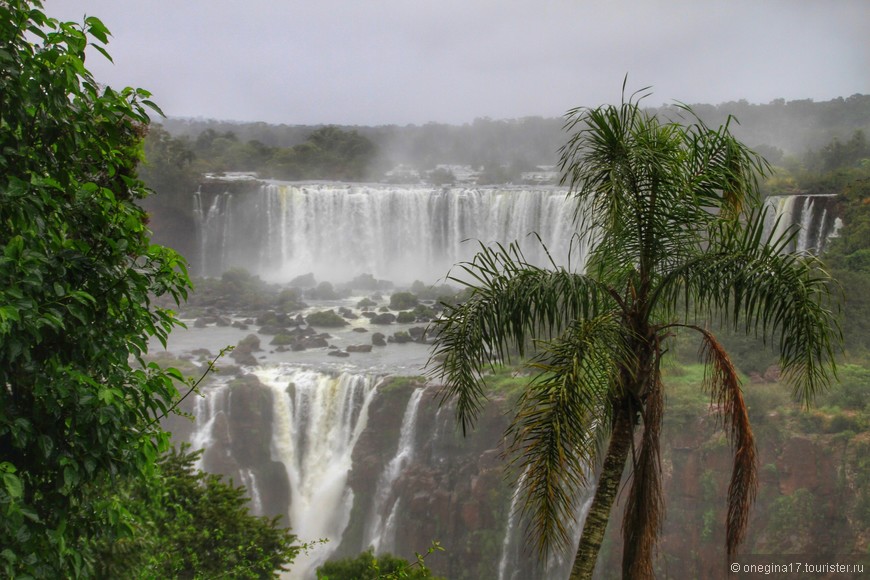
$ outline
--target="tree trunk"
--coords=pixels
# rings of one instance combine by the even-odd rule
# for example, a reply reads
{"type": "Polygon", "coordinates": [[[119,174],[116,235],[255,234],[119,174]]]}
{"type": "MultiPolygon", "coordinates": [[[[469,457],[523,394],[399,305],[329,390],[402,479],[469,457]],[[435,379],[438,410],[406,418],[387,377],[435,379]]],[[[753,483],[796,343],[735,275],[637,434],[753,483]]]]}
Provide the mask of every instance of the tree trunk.
{"type": "Polygon", "coordinates": [[[600,548],[603,541],[613,503],[617,495],[625,465],[631,446],[634,427],[630,410],[624,405],[620,405],[617,412],[607,452],[604,459],[594,498],[586,518],[583,531],[578,546],[573,567],[569,580],[591,580],[600,548]]]}

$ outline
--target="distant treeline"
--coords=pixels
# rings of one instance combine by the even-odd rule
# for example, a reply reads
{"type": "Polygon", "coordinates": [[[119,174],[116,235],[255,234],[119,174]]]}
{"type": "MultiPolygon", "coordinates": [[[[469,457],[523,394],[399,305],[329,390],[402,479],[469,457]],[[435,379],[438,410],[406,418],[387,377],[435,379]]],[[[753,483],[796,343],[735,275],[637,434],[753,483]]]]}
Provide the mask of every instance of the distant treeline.
{"type": "MultiPolygon", "coordinates": [[[[264,123],[240,123],[210,120],[170,119],[164,120],[164,127],[172,136],[185,139],[198,153],[212,159],[212,170],[223,164],[227,170],[239,170],[238,161],[244,161],[244,154],[227,159],[225,138],[245,147],[253,158],[267,150],[296,147],[310,142],[315,131],[327,129],[364,138],[374,146],[364,177],[377,180],[386,170],[401,164],[423,171],[430,171],[440,164],[467,165],[477,168],[510,167],[525,170],[541,165],[552,165],[557,161],[559,148],[566,140],[562,118],[527,117],[513,120],[478,119],[465,125],[430,123],[424,125],[338,126],[271,125],[264,123]],[[203,147],[208,140],[213,144],[211,148],[203,147]]],[[[751,104],[744,100],[716,105],[696,104],[691,107],[708,125],[717,126],[725,122],[730,114],[739,121],[733,133],[777,165],[823,147],[835,139],[848,140],[857,129],[870,134],[870,95],[857,95],[825,101],[777,99],[767,104],[751,104]]],[[[674,105],[657,109],[660,114],[676,120],[684,113],[674,105]]],[[[307,152],[303,149],[288,165],[304,163],[307,152]]],[[[281,172],[281,164],[275,162],[273,172],[281,172]]],[[[351,173],[359,169],[354,164],[351,173]]]]}

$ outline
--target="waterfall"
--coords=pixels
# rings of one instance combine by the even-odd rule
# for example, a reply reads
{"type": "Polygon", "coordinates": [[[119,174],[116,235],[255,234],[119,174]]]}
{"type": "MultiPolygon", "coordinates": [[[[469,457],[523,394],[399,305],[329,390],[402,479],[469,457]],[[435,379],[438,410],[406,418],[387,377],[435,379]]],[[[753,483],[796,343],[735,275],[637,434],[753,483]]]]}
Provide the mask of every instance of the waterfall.
{"type": "Polygon", "coordinates": [[[329,540],[295,559],[289,578],[310,578],[313,570],[337,548],[349,520],[354,493],[346,486],[353,448],[366,425],[369,405],[376,391],[376,380],[370,376],[345,373],[335,376],[288,366],[257,368],[256,374],[264,385],[271,389],[273,398],[273,427],[272,458],[285,466],[290,486],[290,500],[289,519],[291,527],[296,535],[309,541],[321,539],[329,540]]]}
{"type": "MultiPolygon", "coordinates": [[[[227,385],[220,384],[204,390],[202,396],[195,398],[195,408],[194,412],[195,422],[194,430],[190,438],[191,450],[207,450],[215,441],[214,426],[218,416],[229,414],[229,397],[230,391],[227,385]]],[[[197,469],[204,469],[204,452],[193,466],[197,469]]]]}
{"type": "Polygon", "coordinates": [[[257,478],[255,472],[249,468],[240,470],[241,482],[248,492],[250,499],[250,510],[253,515],[263,515],[263,505],[257,482],[257,478]]]}
{"type": "MultiPolygon", "coordinates": [[[[590,240],[573,236],[578,229],[573,222],[573,204],[564,188],[500,186],[476,188],[363,184],[266,182],[244,191],[194,195],[194,214],[198,229],[200,273],[216,277],[232,267],[243,267],[265,279],[282,282],[312,271],[319,280],[345,281],[363,272],[404,284],[417,279],[430,283],[440,279],[457,263],[471,259],[478,250],[477,239],[485,244],[519,242],[528,261],[542,266],[550,262],[540,243],[530,234],[537,233],[557,264],[581,268],[590,240]]],[[[793,224],[801,228],[800,241],[790,249],[821,251],[834,228],[836,198],[832,195],[785,195],[768,197],[766,203],[771,209],[767,233],[771,233],[775,217],[782,216],[777,235],[793,224]]]]}
{"type": "Polygon", "coordinates": [[[518,480],[517,485],[512,495],[505,535],[502,547],[502,552],[499,564],[498,573],[498,580],[513,580],[518,572],[517,565],[520,556],[519,543],[515,533],[517,526],[517,521],[520,516],[519,510],[520,492],[525,480],[528,470],[525,470],[518,480]],[[509,561],[512,565],[513,570],[510,576],[507,575],[507,569],[509,561]]]}
{"type": "Polygon", "coordinates": [[[566,199],[566,189],[554,188],[489,187],[485,188],[441,188],[430,186],[397,186],[354,184],[298,184],[270,182],[245,193],[215,195],[209,210],[198,220],[202,273],[216,277],[231,267],[243,267],[269,280],[284,281],[312,271],[318,279],[343,281],[361,273],[405,283],[418,279],[431,283],[445,276],[454,264],[472,258],[479,248],[476,241],[507,244],[519,239],[528,260],[543,265],[548,259],[539,242],[528,234],[536,232],[559,264],[567,264],[569,251],[573,252],[572,262],[581,268],[585,243],[572,242],[572,202],[566,199]]]}
{"type": "Polygon", "coordinates": [[[788,227],[797,227],[798,231],[795,241],[786,249],[791,251],[812,252],[823,252],[828,240],[836,235],[836,223],[839,219],[836,215],[836,195],[818,194],[816,195],[785,195],[769,196],[765,202],[768,212],[765,228],[765,236],[772,234],[774,239],[785,233],[788,227]]]}
{"type": "Polygon", "coordinates": [[[371,545],[377,553],[387,552],[394,549],[396,514],[398,509],[399,499],[394,498],[393,485],[404,470],[412,460],[414,456],[417,417],[420,402],[425,389],[419,388],[412,393],[402,420],[398,445],[396,454],[386,466],[378,481],[365,542],[365,545],[371,545]],[[384,514],[390,499],[394,501],[389,514],[384,514]]]}

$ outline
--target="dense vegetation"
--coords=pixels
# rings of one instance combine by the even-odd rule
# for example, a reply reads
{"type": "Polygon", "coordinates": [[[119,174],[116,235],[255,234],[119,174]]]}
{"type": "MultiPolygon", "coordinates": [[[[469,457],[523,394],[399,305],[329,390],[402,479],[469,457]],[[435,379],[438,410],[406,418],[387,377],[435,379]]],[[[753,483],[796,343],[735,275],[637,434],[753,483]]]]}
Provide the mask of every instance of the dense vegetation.
{"type": "MultiPolygon", "coordinates": [[[[106,55],[107,30],[99,20],[89,16],[83,24],[63,23],[45,16],[39,0],[10,0],[0,4],[0,272],[0,576],[9,577],[65,578],[91,576],[100,569],[99,553],[137,545],[155,556],[175,549],[200,551],[195,544],[168,545],[154,533],[144,539],[130,522],[160,522],[187,513],[193,517],[171,521],[208,531],[230,520],[251,532],[260,525],[239,510],[239,493],[189,471],[173,476],[173,457],[157,466],[157,458],[169,448],[169,436],[157,424],[180,395],[174,383],[182,374],[144,361],[150,337],[165,341],[176,320],[172,311],[154,305],[153,297],[165,296],[176,303],[185,298],[190,285],[182,258],[172,250],[150,244],[146,215],[138,203],[148,192],[136,173],[150,110],[157,110],[145,90],[126,88],[120,91],[99,85],[84,66],[86,47],[106,55]],[[154,485],[147,492],[160,501],[135,509],[110,491],[124,485],[154,485]],[[178,511],[166,502],[172,489],[184,482],[211,495],[178,511]],[[217,522],[213,512],[197,512],[204,505],[235,508],[217,522]]],[[[214,538],[214,554],[223,549],[243,567],[269,571],[292,557],[288,535],[272,529],[279,538],[249,554],[239,550],[236,537],[225,545],[220,537],[214,538]]],[[[210,562],[198,562],[187,568],[197,573],[210,562]]]]}
{"type": "Polygon", "coordinates": [[[317,571],[317,580],[397,580],[401,579],[414,580],[430,579],[439,580],[425,565],[424,558],[440,549],[440,545],[436,543],[425,555],[418,555],[417,559],[413,564],[404,559],[395,557],[390,554],[380,554],[375,556],[371,549],[351,558],[331,560],[320,566],[317,571]]]}
{"type": "Polygon", "coordinates": [[[201,452],[191,453],[183,446],[181,450],[171,449],[159,459],[154,476],[148,479],[132,478],[125,480],[113,490],[106,491],[113,501],[125,507],[123,523],[130,527],[130,535],[115,540],[101,539],[97,544],[97,576],[108,578],[215,578],[223,576],[234,578],[270,578],[295,558],[300,549],[295,537],[275,519],[249,515],[249,502],[245,489],[224,482],[219,476],[200,472],[194,465],[201,452]]]}
{"type": "Polygon", "coordinates": [[[146,164],[143,169],[143,177],[155,190],[180,189],[189,192],[193,190],[192,178],[205,173],[244,172],[257,172],[262,178],[288,180],[330,180],[361,181],[369,176],[370,165],[376,153],[376,149],[372,142],[354,130],[345,131],[331,125],[310,130],[303,142],[289,147],[268,146],[256,140],[242,142],[233,131],[219,132],[211,128],[206,129],[193,140],[185,138],[174,138],[160,126],[154,126],[145,141],[146,164]]]}
{"type": "MultiPolygon", "coordinates": [[[[189,197],[204,172],[257,171],[264,177],[301,180],[377,178],[396,162],[428,170],[443,162],[485,167],[484,180],[500,183],[537,164],[550,164],[562,140],[561,121],[536,118],[504,122],[485,119],[468,126],[360,128],[206,124],[167,122],[167,130],[150,125],[148,92],[137,89],[116,90],[98,85],[83,65],[86,45],[104,53],[108,33],[98,19],[88,18],[81,26],[47,19],[38,0],[11,0],[0,4],[0,396],[0,570],[3,576],[62,577],[103,575],[268,577],[296,555],[295,538],[273,521],[249,516],[241,489],[192,469],[194,456],[172,450],[157,421],[177,399],[179,372],[144,361],[148,338],[165,339],[176,320],[169,307],[185,297],[190,286],[180,255],[149,243],[146,185],[159,192],[162,205],[180,213],[189,213],[189,197]]],[[[768,186],[772,192],[838,192],[846,225],[824,259],[846,294],[844,331],[851,362],[865,362],[870,342],[870,181],[866,132],[870,98],[858,95],[825,103],[775,101],[769,105],[729,104],[696,110],[708,121],[732,112],[744,123],[735,132],[767,154],[780,169],[768,186]]],[[[819,411],[799,415],[786,397],[772,407],[788,419],[783,425],[821,435],[836,435],[861,458],[866,451],[867,367],[846,365],[841,389],[821,398],[819,411]]],[[[221,280],[200,282],[201,303],[287,310],[300,309],[303,293],[294,289],[271,289],[245,272],[230,272],[221,280]]],[[[787,550],[793,510],[814,502],[812,495],[794,493],[781,503],[770,524],[777,546],[787,550]]],[[[863,459],[845,475],[866,488],[868,463],[863,459]]],[[[856,518],[870,518],[870,496],[858,498],[856,518]]],[[[451,176],[441,171],[436,179],[449,184],[451,176]]]]}

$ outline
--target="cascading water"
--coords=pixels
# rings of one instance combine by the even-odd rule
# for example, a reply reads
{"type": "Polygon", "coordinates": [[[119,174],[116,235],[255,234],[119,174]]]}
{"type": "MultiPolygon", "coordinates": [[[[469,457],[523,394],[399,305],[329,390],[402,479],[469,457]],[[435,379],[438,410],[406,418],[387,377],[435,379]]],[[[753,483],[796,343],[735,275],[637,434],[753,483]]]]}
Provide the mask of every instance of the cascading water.
{"type": "Polygon", "coordinates": [[[470,259],[478,249],[476,242],[508,244],[518,239],[528,260],[541,265],[549,260],[537,240],[528,236],[535,231],[558,264],[567,264],[571,252],[572,263],[582,267],[583,243],[573,240],[572,211],[563,188],[438,188],[430,186],[410,186],[268,183],[244,194],[216,194],[207,212],[198,212],[201,245],[201,268],[204,274],[215,276],[232,267],[244,267],[270,280],[286,280],[312,271],[318,279],[345,280],[362,273],[403,283],[418,279],[430,282],[443,278],[454,264],[470,259]]]}
{"type": "Polygon", "coordinates": [[[251,468],[247,468],[240,471],[241,483],[248,491],[250,498],[250,511],[255,515],[263,515],[263,505],[255,472],[251,468]]]}
{"type": "Polygon", "coordinates": [[[765,202],[768,211],[765,234],[773,234],[774,239],[780,236],[790,227],[799,227],[796,239],[787,249],[792,251],[811,252],[817,253],[824,250],[829,239],[836,235],[838,219],[835,212],[836,195],[787,195],[769,196],[765,202]]]}
{"type": "Polygon", "coordinates": [[[273,398],[273,431],[272,454],[274,459],[284,464],[290,485],[289,522],[295,534],[308,540],[329,540],[296,559],[289,578],[310,578],[315,568],[335,550],[348,523],[354,494],[346,485],[353,448],[366,425],[369,405],[376,391],[376,379],[369,375],[343,373],[337,377],[294,367],[279,366],[257,369],[256,374],[264,385],[271,389],[273,398]]]}
{"type": "MultiPolygon", "coordinates": [[[[196,421],[194,430],[190,438],[191,450],[207,450],[215,440],[214,433],[214,425],[220,415],[225,415],[229,413],[229,400],[230,390],[224,383],[210,388],[195,400],[194,416],[196,421]]],[[[195,464],[196,469],[204,469],[204,453],[195,464]]]]}
{"type": "Polygon", "coordinates": [[[417,416],[424,389],[419,387],[411,394],[402,422],[398,446],[396,454],[385,468],[379,479],[374,499],[366,537],[365,544],[373,547],[376,553],[388,552],[394,549],[395,526],[396,515],[400,499],[395,497],[393,485],[414,457],[417,416]]]}
{"type": "MultiPolygon", "coordinates": [[[[455,264],[469,259],[478,251],[477,239],[485,244],[519,242],[528,261],[542,266],[550,261],[540,243],[529,234],[537,233],[557,264],[581,268],[590,240],[574,237],[573,204],[564,188],[485,187],[475,188],[362,184],[265,182],[242,192],[205,195],[199,191],[193,198],[200,246],[198,268],[201,274],[216,276],[233,267],[243,267],[267,279],[281,282],[311,271],[320,280],[344,281],[362,273],[407,284],[416,279],[431,282],[442,279],[455,264]]],[[[780,230],[793,224],[803,227],[796,249],[820,251],[835,230],[835,195],[785,195],[768,197],[770,231],[777,216],[781,216],[780,230]]]]}
{"type": "Polygon", "coordinates": [[[508,522],[506,528],[504,540],[502,544],[502,552],[499,564],[498,573],[498,580],[515,580],[515,576],[518,571],[517,562],[519,559],[519,539],[515,532],[518,526],[518,521],[520,518],[520,513],[519,504],[521,496],[521,490],[527,474],[526,470],[520,477],[515,488],[513,493],[508,515],[508,522]],[[508,574],[508,564],[512,564],[510,574],[508,574]]]}
{"type": "MultiPolygon", "coordinates": [[[[476,511],[486,495],[471,497],[472,481],[486,476],[482,472],[458,469],[454,464],[458,451],[449,404],[429,414],[422,411],[423,388],[411,392],[399,425],[400,406],[391,413],[391,434],[399,433],[396,452],[376,446],[369,476],[364,463],[353,466],[353,453],[368,421],[370,403],[377,397],[376,376],[364,374],[328,374],[285,364],[253,367],[269,409],[255,416],[264,431],[258,459],[244,457],[242,441],[256,423],[238,419],[258,400],[256,389],[235,399],[233,381],[217,378],[195,405],[196,424],[189,439],[195,448],[207,449],[199,466],[228,474],[248,489],[254,514],[285,513],[294,533],[303,541],[330,540],[294,562],[290,578],[313,578],[314,569],[345,542],[351,555],[372,545],[378,552],[397,550],[423,549],[436,535],[409,540],[409,522],[436,520],[441,528],[456,534],[455,522],[473,521],[472,531],[497,529],[487,575],[505,580],[567,577],[572,551],[533,570],[522,536],[525,526],[517,512],[518,495],[512,497],[508,518],[476,511]],[[352,468],[358,480],[357,508],[349,481],[352,468]],[[418,422],[428,437],[416,438],[418,422]],[[435,473],[452,473],[451,478],[435,479],[435,473]]],[[[586,246],[570,247],[574,227],[564,189],[486,188],[475,189],[362,185],[268,183],[247,191],[219,194],[199,192],[195,197],[195,215],[199,226],[200,264],[206,274],[215,275],[239,265],[265,278],[284,280],[312,271],[319,279],[346,280],[362,272],[399,282],[442,278],[454,263],[471,258],[478,246],[466,239],[505,243],[520,239],[528,260],[540,264],[547,260],[538,243],[526,235],[537,231],[558,264],[572,263],[579,270],[586,246]]],[[[834,196],[783,196],[767,198],[772,210],[767,233],[773,232],[775,216],[780,216],[779,232],[796,223],[802,228],[794,243],[798,250],[821,250],[837,228],[834,196]]],[[[572,532],[576,543],[592,494],[577,499],[580,516],[572,532]]]]}

